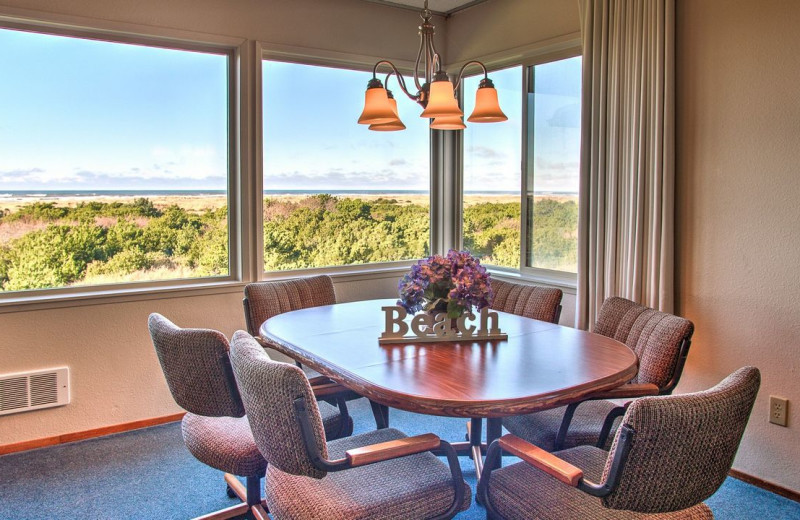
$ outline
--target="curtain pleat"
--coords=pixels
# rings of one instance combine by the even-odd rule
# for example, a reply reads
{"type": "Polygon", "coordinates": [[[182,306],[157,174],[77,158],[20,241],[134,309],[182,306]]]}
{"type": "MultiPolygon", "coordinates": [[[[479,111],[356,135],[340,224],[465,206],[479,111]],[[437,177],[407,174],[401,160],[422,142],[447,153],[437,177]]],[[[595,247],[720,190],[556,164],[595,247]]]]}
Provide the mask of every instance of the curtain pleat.
{"type": "Polygon", "coordinates": [[[602,302],[609,296],[617,295],[666,312],[673,312],[674,216],[674,0],[580,0],[583,49],[582,140],[579,206],[577,327],[586,329],[593,325],[602,302]]]}

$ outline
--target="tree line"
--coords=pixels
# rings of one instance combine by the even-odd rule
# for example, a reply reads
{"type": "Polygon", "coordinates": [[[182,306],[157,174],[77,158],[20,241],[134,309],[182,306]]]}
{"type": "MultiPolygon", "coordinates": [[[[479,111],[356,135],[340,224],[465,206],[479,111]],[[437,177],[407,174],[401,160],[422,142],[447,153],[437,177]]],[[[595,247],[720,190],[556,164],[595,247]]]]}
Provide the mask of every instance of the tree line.
{"type": "MultiPolygon", "coordinates": [[[[214,276],[228,274],[228,216],[226,207],[192,212],[175,204],[157,208],[148,198],[137,198],[130,202],[83,202],[73,206],[61,206],[51,202],[37,202],[0,214],[0,230],[13,226],[18,232],[0,244],[0,288],[4,291],[50,288],[77,284],[108,283],[152,279],[214,276]]],[[[429,206],[384,198],[366,200],[321,194],[297,200],[270,196],[263,201],[264,268],[268,271],[369,263],[419,258],[429,255],[429,206]]],[[[488,264],[518,267],[520,254],[520,204],[487,202],[469,206],[464,209],[464,247],[488,264]]],[[[577,227],[577,204],[543,198],[534,205],[534,251],[538,266],[555,268],[575,261],[575,231],[577,227]]]]}

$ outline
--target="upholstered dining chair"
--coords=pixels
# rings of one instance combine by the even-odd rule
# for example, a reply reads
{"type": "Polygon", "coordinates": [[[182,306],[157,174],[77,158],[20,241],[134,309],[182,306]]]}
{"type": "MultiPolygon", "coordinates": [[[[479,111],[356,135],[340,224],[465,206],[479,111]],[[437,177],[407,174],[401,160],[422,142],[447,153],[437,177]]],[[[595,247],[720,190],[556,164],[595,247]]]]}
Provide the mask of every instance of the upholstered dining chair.
{"type": "Polygon", "coordinates": [[[271,361],[262,347],[247,332],[239,331],[234,334],[231,345],[231,361],[256,443],[268,463],[266,482],[266,502],[274,520],[323,518],[327,520],[374,519],[446,519],[469,507],[471,492],[462,477],[455,450],[448,443],[431,434],[408,437],[393,428],[381,429],[343,439],[327,441],[314,395],[303,372],[297,366],[271,361]],[[449,467],[432,454],[430,450],[439,450],[447,456],[449,467]]]}
{"type": "MultiPolygon", "coordinates": [[[[229,497],[238,496],[244,503],[201,517],[205,519],[223,519],[244,514],[250,510],[254,516],[263,515],[260,482],[265,473],[267,463],[257,448],[245,415],[245,410],[233,374],[229,358],[229,342],[223,334],[212,329],[181,329],[160,314],[152,313],[148,321],[150,335],[169,388],[177,404],[187,411],[182,420],[182,434],[186,447],[198,460],[225,473],[229,497]],[[246,487],[235,476],[246,477],[246,487]]],[[[326,403],[320,403],[324,427],[329,435],[338,434],[345,420],[336,408],[326,403]]]]}
{"type": "Polygon", "coordinates": [[[702,501],[712,495],[724,481],[732,464],[753,406],[760,383],[760,372],[751,366],[736,371],[712,389],[684,395],[645,397],[634,401],[626,411],[609,452],[593,446],[581,446],[553,453],[549,453],[511,434],[502,437],[489,447],[486,466],[479,483],[478,493],[487,509],[487,518],[514,520],[520,519],[559,520],[567,519],[626,520],[640,519],[687,520],[714,519],[711,511],[702,501]],[[502,450],[519,457],[523,461],[496,470],[502,450]]]}
{"type": "MultiPolygon", "coordinates": [[[[525,317],[557,324],[560,318],[562,308],[561,303],[563,293],[560,289],[543,287],[533,285],[508,282],[493,278],[491,284],[493,294],[492,309],[525,317]]],[[[471,418],[467,423],[467,429],[466,440],[472,442],[474,452],[473,457],[477,460],[481,455],[482,419],[478,418],[471,418]],[[474,436],[475,442],[470,441],[474,436]]],[[[500,434],[499,421],[488,420],[489,438],[500,434]]]]}
{"type": "Polygon", "coordinates": [[[562,309],[561,302],[563,293],[560,289],[508,282],[492,278],[491,285],[494,296],[491,308],[497,310],[547,322],[558,323],[562,309]]]}
{"type": "Polygon", "coordinates": [[[552,451],[584,444],[591,444],[607,448],[607,442],[629,402],[621,406],[610,399],[629,399],[651,395],[669,395],[678,383],[684,367],[694,329],[692,322],[686,319],[646,307],[620,297],[610,297],[602,305],[594,331],[624,343],[635,352],[639,360],[638,375],[629,383],[567,406],[520,416],[504,418],[503,425],[510,432],[548,451],[552,451]]]}
{"type": "MultiPolygon", "coordinates": [[[[247,331],[266,348],[273,347],[270,343],[261,339],[259,329],[262,323],[272,317],[286,312],[313,307],[336,304],[336,298],[332,279],[325,275],[307,277],[276,281],[255,282],[247,285],[244,290],[243,304],[247,331]]],[[[330,390],[324,399],[330,403],[336,403],[342,411],[346,411],[346,401],[362,398],[359,395],[342,387],[336,392],[334,383],[317,372],[296,362],[315,385],[327,385],[330,390]]],[[[378,427],[388,426],[388,409],[376,403],[371,403],[378,427]]],[[[342,433],[348,435],[353,431],[352,418],[350,418],[349,430],[342,433]]]]}

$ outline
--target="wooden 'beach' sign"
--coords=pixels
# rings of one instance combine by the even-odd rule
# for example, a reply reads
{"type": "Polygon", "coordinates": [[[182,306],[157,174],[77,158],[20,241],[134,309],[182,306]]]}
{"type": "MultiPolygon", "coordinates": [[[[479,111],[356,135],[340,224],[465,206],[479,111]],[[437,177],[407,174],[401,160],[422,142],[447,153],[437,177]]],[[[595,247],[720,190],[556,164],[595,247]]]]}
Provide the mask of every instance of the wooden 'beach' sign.
{"type": "Polygon", "coordinates": [[[477,318],[472,312],[464,313],[460,317],[451,319],[444,312],[434,315],[426,313],[418,313],[412,317],[410,324],[403,320],[409,315],[404,308],[399,306],[384,306],[385,322],[384,330],[379,339],[379,344],[392,343],[416,343],[454,341],[473,341],[503,339],[508,339],[507,335],[500,330],[498,323],[498,313],[485,308],[481,309],[477,318]],[[468,322],[477,321],[477,326],[468,322]]]}

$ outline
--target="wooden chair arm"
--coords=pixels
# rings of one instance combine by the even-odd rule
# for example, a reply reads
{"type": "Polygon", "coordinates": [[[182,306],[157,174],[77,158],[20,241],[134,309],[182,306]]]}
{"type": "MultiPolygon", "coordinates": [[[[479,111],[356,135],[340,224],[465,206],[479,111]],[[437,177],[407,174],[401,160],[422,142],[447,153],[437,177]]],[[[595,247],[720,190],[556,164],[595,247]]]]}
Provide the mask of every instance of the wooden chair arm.
{"type": "Polygon", "coordinates": [[[361,466],[373,463],[432,450],[440,447],[440,439],[432,433],[420,435],[352,449],[345,452],[345,457],[351,467],[361,466]]]}
{"type": "Polygon", "coordinates": [[[550,475],[564,483],[573,487],[577,487],[578,483],[583,477],[583,471],[569,463],[546,451],[512,434],[507,434],[498,439],[498,443],[502,449],[550,475]]]}
{"type": "Polygon", "coordinates": [[[602,399],[613,399],[634,398],[646,396],[652,396],[659,395],[660,390],[657,385],[644,383],[640,384],[634,383],[630,383],[608,390],[592,394],[587,397],[587,399],[595,400],[602,399]]]}

